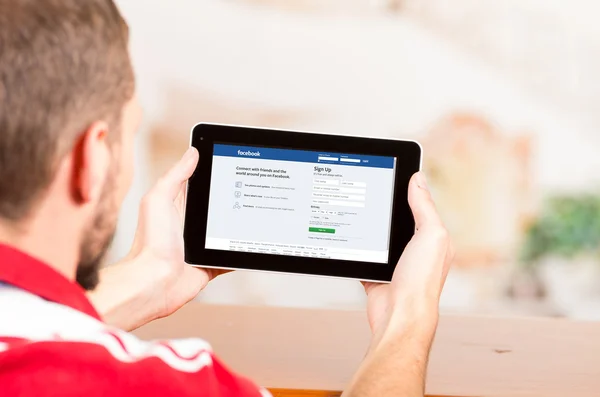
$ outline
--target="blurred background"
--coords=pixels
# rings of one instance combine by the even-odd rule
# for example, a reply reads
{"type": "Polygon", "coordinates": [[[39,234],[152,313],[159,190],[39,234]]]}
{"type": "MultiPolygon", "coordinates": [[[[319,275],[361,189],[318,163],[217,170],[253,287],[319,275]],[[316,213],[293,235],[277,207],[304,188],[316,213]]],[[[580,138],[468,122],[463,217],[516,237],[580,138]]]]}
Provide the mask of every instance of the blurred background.
{"type": "MultiPolygon", "coordinates": [[[[424,145],[424,166],[443,217],[453,237],[458,253],[442,299],[443,312],[492,315],[560,316],[600,320],[600,133],[600,44],[599,3],[589,0],[294,0],[180,0],[176,2],[117,0],[131,27],[131,49],[145,115],[138,142],[137,177],[127,199],[111,255],[113,260],[126,254],[133,239],[139,200],[152,183],[187,149],[191,126],[202,121],[372,136],[417,139],[424,145]]],[[[217,279],[197,299],[211,302],[348,309],[364,307],[364,292],[358,282],[310,277],[238,272],[217,279]]]]}

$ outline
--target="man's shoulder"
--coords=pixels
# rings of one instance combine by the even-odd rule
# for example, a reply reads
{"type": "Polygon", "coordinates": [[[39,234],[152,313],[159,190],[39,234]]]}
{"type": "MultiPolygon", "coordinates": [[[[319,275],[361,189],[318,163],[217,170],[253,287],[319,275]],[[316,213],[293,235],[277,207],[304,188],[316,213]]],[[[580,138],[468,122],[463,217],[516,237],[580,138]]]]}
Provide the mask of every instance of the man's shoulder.
{"type": "Polygon", "coordinates": [[[261,390],[251,382],[232,373],[215,357],[209,344],[200,339],[188,339],[165,341],[144,341],[128,333],[112,328],[93,318],[70,308],[49,302],[19,290],[10,291],[3,287],[0,291],[0,383],[7,395],[66,396],[85,395],[89,397],[110,395],[115,396],[127,395],[128,397],[145,394],[167,396],[262,396],[261,390]]]}
{"type": "MultiPolygon", "coordinates": [[[[210,344],[200,339],[187,339],[168,341],[143,341],[131,334],[110,326],[90,316],[69,307],[45,300],[20,289],[3,286],[0,290],[0,340],[5,342],[5,349],[19,348],[36,343],[49,346],[61,351],[60,344],[64,344],[69,348],[75,344],[87,350],[100,347],[111,355],[115,360],[128,363],[134,362],[147,358],[157,358],[176,369],[184,371],[197,371],[205,363],[212,352],[210,344]]],[[[88,359],[94,356],[80,356],[88,359]]]]}
{"type": "Polygon", "coordinates": [[[261,397],[267,394],[247,379],[235,375],[223,366],[204,345],[202,341],[193,340],[155,343],[141,342],[133,344],[115,333],[109,333],[104,341],[95,343],[89,342],[60,340],[32,341],[14,338],[0,338],[0,383],[6,395],[34,396],[135,396],[139,395],[228,397],[239,396],[261,397]]]}
{"type": "Polygon", "coordinates": [[[205,344],[198,340],[167,342],[145,342],[110,331],[94,333],[87,338],[67,339],[58,334],[52,338],[44,340],[31,340],[0,336],[0,382],[4,390],[11,391],[8,395],[59,395],[63,396],[76,395],[135,395],[144,390],[151,394],[161,390],[162,395],[169,396],[164,390],[181,388],[177,380],[187,376],[197,384],[213,382],[211,368],[214,363],[212,352],[206,349],[205,344]]]}

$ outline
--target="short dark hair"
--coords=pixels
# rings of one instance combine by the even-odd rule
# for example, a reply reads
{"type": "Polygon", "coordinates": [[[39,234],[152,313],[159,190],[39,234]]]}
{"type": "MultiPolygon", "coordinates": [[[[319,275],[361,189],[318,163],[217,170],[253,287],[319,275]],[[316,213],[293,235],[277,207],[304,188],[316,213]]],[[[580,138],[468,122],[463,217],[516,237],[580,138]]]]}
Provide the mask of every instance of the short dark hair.
{"type": "Polygon", "coordinates": [[[60,161],[71,149],[83,132],[95,121],[104,120],[110,125],[109,139],[117,139],[123,106],[132,98],[134,90],[134,77],[128,50],[128,28],[113,0],[0,0],[0,217],[15,222],[28,216],[53,180],[60,161]]]}

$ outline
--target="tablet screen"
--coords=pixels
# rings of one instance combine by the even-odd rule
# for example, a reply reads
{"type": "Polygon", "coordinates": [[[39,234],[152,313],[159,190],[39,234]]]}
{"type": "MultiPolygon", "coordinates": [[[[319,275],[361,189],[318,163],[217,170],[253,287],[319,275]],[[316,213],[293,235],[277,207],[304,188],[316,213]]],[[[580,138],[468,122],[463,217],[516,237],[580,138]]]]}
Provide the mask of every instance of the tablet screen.
{"type": "Polygon", "coordinates": [[[388,263],[396,158],[392,157],[312,151],[214,143],[205,248],[210,249],[369,262],[388,263]]]}

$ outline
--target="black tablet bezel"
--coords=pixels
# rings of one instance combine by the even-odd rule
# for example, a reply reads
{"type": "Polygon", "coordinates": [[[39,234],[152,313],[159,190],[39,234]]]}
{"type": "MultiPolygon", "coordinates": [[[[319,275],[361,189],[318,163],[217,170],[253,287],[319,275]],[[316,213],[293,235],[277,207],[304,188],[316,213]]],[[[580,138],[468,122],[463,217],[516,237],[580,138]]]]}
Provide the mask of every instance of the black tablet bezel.
{"type": "Polygon", "coordinates": [[[414,220],[408,204],[407,195],[408,184],[412,175],[421,169],[422,147],[414,141],[382,139],[269,129],[202,123],[193,128],[191,136],[191,145],[199,150],[200,158],[199,163],[188,183],[184,226],[185,262],[192,265],[221,268],[268,271],[338,277],[375,281],[390,281],[396,265],[406,245],[414,234],[414,220]],[[395,177],[390,239],[390,249],[388,263],[360,262],[354,261],[218,250],[205,248],[213,156],[213,146],[215,142],[219,143],[282,148],[353,154],[388,156],[397,157],[395,177]]]}

